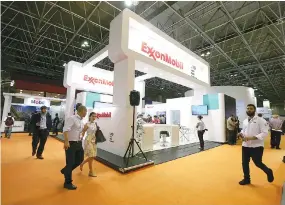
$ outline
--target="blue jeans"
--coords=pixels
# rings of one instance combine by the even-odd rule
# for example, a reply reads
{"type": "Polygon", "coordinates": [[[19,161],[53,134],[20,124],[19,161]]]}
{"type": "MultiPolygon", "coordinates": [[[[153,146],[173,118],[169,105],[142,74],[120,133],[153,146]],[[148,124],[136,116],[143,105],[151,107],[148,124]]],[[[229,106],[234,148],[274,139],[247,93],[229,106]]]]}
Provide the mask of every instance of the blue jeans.
{"type": "Polygon", "coordinates": [[[5,137],[10,138],[11,137],[12,127],[5,127],[5,137]]]}

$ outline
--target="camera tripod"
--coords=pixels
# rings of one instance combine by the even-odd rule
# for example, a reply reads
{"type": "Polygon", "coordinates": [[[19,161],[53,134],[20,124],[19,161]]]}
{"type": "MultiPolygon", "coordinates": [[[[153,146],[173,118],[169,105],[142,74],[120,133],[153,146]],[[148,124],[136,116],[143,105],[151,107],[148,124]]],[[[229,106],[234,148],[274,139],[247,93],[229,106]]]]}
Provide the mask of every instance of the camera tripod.
{"type": "Polygon", "coordinates": [[[136,139],[134,138],[135,134],[135,106],[133,106],[133,123],[131,127],[132,129],[132,135],[127,149],[124,155],[124,159],[125,158],[128,156],[127,160],[127,164],[125,165],[128,165],[129,159],[133,157],[139,153],[143,153],[142,154],[146,161],[147,161],[147,157],[145,155],[136,139]],[[135,154],[134,153],[134,145],[136,144],[140,151],[141,152],[139,152],[135,154]]]}

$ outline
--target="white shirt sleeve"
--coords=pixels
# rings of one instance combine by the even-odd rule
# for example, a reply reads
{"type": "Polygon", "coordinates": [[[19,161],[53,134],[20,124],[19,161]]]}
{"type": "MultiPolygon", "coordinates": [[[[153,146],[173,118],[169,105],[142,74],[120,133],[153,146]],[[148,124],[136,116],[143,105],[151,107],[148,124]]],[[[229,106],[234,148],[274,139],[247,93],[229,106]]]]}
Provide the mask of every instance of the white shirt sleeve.
{"type": "Polygon", "coordinates": [[[69,117],[65,123],[63,130],[63,132],[67,132],[71,130],[72,126],[74,125],[74,121],[73,117],[69,117]]]}
{"type": "Polygon", "coordinates": [[[256,135],[255,137],[256,137],[260,140],[264,140],[268,135],[268,125],[267,121],[261,118],[259,120],[258,118],[258,123],[260,130],[260,134],[256,135]]]}
{"type": "Polygon", "coordinates": [[[243,121],[242,128],[241,132],[239,132],[243,135],[245,135],[244,129],[245,131],[245,121],[243,121]]]}

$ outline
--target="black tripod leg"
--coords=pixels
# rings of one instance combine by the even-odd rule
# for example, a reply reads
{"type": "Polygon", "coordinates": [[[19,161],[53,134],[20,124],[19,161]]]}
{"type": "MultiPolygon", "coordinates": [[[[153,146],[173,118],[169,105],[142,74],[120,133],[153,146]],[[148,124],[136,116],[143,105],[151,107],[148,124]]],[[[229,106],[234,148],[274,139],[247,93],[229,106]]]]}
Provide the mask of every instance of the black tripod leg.
{"type": "Polygon", "coordinates": [[[141,148],[137,141],[135,139],[135,142],[137,145],[140,151],[144,157],[147,162],[147,158],[141,148]]]}
{"type": "Polygon", "coordinates": [[[131,144],[130,141],[127,149],[124,155],[124,157],[125,159],[127,154],[130,150],[131,144]]]}

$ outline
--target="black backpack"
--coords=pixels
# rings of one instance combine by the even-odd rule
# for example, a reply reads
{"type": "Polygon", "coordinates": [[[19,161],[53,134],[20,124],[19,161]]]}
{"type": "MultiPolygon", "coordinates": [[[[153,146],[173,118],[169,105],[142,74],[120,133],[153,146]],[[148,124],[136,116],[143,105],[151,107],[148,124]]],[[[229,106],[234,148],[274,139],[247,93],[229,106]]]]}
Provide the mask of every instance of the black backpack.
{"type": "Polygon", "coordinates": [[[12,117],[7,117],[6,122],[5,120],[5,125],[8,126],[12,126],[14,123],[14,121],[12,117]]]}

